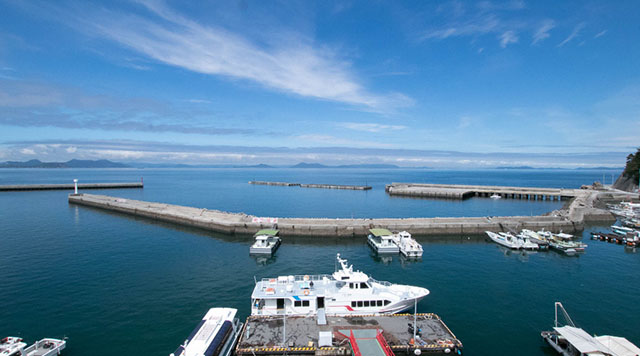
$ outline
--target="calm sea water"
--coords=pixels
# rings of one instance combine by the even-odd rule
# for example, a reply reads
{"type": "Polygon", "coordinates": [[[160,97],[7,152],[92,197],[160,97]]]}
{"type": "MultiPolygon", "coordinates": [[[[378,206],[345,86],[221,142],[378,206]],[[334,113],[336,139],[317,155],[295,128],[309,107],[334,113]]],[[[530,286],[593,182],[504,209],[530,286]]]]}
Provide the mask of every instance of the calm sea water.
{"type": "MultiPolygon", "coordinates": [[[[464,344],[466,355],[531,355],[552,354],[538,334],[553,325],[553,301],[562,301],[575,321],[591,333],[621,335],[640,345],[640,255],[633,250],[592,240],[586,253],[575,259],[552,252],[518,253],[507,251],[479,237],[423,238],[425,253],[421,262],[407,262],[396,256],[389,261],[374,257],[362,238],[348,239],[287,238],[272,260],[261,261],[248,256],[249,238],[224,236],[67,204],[67,191],[0,192],[1,243],[0,268],[0,335],[19,335],[31,342],[40,337],[69,337],[66,356],[130,354],[143,355],[168,355],[184,339],[207,309],[218,305],[238,308],[243,319],[249,314],[249,300],[254,278],[289,274],[333,272],[335,255],[339,252],[358,268],[378,279],[427,287],[432,293],[419,304],[419,311],[438,313],[464,344]]],[[[473,199],[460,201],[390,198],[384,192],[384,185],[392,181],[561,187],[576,187],[602,179],[602,171],[490,171],[281,169],[119,170],[0,170],[0,184],[65,183],[77,177],[82,182],[136,181],[144,177],[145,189],[92,191],[102,194],[268,216],[369,217],[524,215],[538,214],[558,208],[561,203],[512,200],[473,199]],[[371,185],[375,188],[368,192],[257,186],[246,184],[249,179],[371,185]]],[[[605,229],[595,226],[584,231],[585,241],[589,231],[605,229]]]]}

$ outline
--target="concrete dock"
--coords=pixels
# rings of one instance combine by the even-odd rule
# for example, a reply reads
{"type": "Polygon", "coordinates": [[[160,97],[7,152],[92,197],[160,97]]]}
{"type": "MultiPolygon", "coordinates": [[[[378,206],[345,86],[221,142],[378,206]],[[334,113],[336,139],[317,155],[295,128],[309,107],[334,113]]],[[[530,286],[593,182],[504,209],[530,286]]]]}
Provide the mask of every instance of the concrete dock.
{"type": "MultiPolygon", "coordinates": [[[[74,190],[74,183],[69,184],[40,184],[18,185],[0,185],[0,191],[23,191],[46,190],[74,190]]],[[[134,182],[132,183],[84,183],[78,184],[78,189],[112,189],[135,188],[143,188],[144,184],[141,182],[134,182]]]]}
{"type": "Polygon", "coordinates": [[[391,183],[393,184],[387,185],[385,189],[389,195],[415,197],[450,199],[465,199],[473,197],[489,197],[496,194],[502,198],[517,199],[540,200],[567,200],[575,197],[580,194],[580,189],[543,188],[531,187],[486,186],[470,185],[425,184],[423,183],[391,183]]]}
{"type": "Polygon", "coordinates": [[[366,236],[370,228],[385,228],[398,231],[406,230],[417,236],[438,235],[478,235],[488,231],[509,231],[527,228],[536,231],[543,229],[555,232],[561,231],[572,233],[584,230],[584,222],[603,222],[610,223],[616,220],[608,211],[595,207],[601,196],[610,197],[611,193],[587,190],[578,190],[577,195],[568,207],[539,216],[467,217],[399,218],[365,219],[295,218],[258,217],[240,213],[230,213],[221,211],[151,202],[133,200],[101,195],[83,194],[69,194],[69,203],[88,206],[188,226],[231,235],[235,234],[250,235],[261,229],[270,228],[275,224],[283,236],[332,237],[345,237],[366,236]]]}
{"type": "MultiPolygon", "coordinates": [[[[315,316],[278,316],[250,316],[244,326],[236,350],[236,355],[328,355],[354,355],[351,344],[355,338],[349,339],[350,335],[369,332],[375,336],[379,333],[395,355],[436,354],[452,354],[457,355],[462,353],[462,344],[436,314],[418,314],[416,323],[421,332],[420,340],[412,343],[413,333],[408,326],[414,323],[414,314],[394,314],[396,315],[327,316],[325,325],[319,325],[315,316]],[[320,345],[320,332],[328,334],[327,344],[320,345]]],[[[365,352],[364,345],[359,345],[363,355],[374,356],[373,352],[365,352]]]]}
{"type": "Polygon", "coordinates": [[[305,188],[312,188],[331,189],[354,190],[370,190],[373,188],[370,186],[348,185],[326,184],[313,184],[297,183],[283,182],[261,181],[248,181],[249,184],[259,185],[280,186],[295,186],[305,188]]]}

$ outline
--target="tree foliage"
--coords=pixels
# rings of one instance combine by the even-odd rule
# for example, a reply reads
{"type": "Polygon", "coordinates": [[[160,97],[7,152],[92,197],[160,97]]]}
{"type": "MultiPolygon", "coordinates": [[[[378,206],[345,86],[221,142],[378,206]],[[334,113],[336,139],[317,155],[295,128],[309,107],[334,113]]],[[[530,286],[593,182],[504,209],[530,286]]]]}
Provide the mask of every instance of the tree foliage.
{"type": "Polygon", "coordinates": [[[623,173],[623,176],[633,179],[634,182],[638,182],[639,177],[640,161],[640,147],[635,154],[629,154],[627,157],[627,161],[625,169],[623,173]]]}

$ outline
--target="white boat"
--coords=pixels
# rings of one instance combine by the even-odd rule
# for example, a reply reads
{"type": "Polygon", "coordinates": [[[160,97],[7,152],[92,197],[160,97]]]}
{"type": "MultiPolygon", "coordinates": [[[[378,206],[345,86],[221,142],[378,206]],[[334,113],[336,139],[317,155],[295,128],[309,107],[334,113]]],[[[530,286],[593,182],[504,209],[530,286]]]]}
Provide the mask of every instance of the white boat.
{"type": "Polygon", "coordinates": [[[489,197],[492,199],[501,199],[502,197],[502,196],[497,194],[493,194],[489,197]]]}
{"type": "Polygon", "coordinates": [[[282,276],[275,278],[265,278],[257,282],[251,297],[251,315],[318,315],[319,320],[327,315],[393,314],[413,308],[415,303],[419,301],[429,294],[429,289],[419,287],[395,284],[375,280],[361,271],[354,271],[352,266],[347,265],[347,260],[341,258],[338,253],[336,262],[341,266],[331,275],[282,276]]]}
{"type": "Polygon", "coordinates": [[[520,234],[522,237],[526,237],[530,239],[530,241],[538,245],[540,249],[548,249],[549,247],[549,241],[545,238],[541,236],[537,233],[531,230],[525,229],[523,229],[520,234]]]}
{"type": "Polygon", "coordinates": [[[546,342],[559,354],[566,356],[626,356],[640,355],[640,349],[635,345],[625,338],[605,335],[603,336],[593,336],[575,325],[560,302],[555,302],[555,325],[552,331],[544,331],[540,334],[546,342]],[[559,310],[564,316],[568,325],[559,326],[558,321],[558,314],[559,310]]]}
{"type": "Polygon", "coordinates": [[[49,338],[42,339],[27,347],[27,344],[23,342],[23,339],[15,337],[6,337],[0,341],[0,356],[49,356],[60,355],[61,351],[66,348],[66,341],[64,340],[49,338]]]}
{"type": "Polygon", "coordinates": [[[231,355],[238,339],[242,328],[242,324],[236,316],[237,309],[229,308],[211,308],[188,337],[183,344],[176,349],[176,351],[169,356],[227,356],[231,355]]]}
{"type": "Polygon", "coordinates": [[[629,233],[633,233],[635,230],[631,228],[627,227],[621,226],[612,225],[611,228],[613,232],[619,235],[625,236],[629,233]]]}
{"type": "Polygon", "coordinates": [[[255,241],[250,248],[250,254],[272,254],[280,246],[281,240],[278,235],[280,231],[273,229],[264,229],[259,231],[254,235],[255,241]]]}
{"type": "Polygon", "coordinates": [[[399,247],[400,253],[406,257],[415,258],[422,257],[423,253],[423,249],[421,244],[419,244],[416,240],[412,238],[411,234],[406,231],[403,231],[392,234],[392,238],[394,243],[399,247]]]}
{"type": "Polygon", "coordinates": [[[490,239],[499,244],[503,246],[507,247],[511,249],[521,249],[523,244],[521,240],[510,234],[506,233],[495,233],[490,231],[486,231],[486,233],[490,239]]]}
{"type": "Polygon", "coordinates": [[[370,229],[368,237],[368,243],[371,247],[375,251],[380,254],[389,253],[399,253],[399,248],[394,241],[392,234],[389,230],[385,229],[381,229],[370,229]]]}

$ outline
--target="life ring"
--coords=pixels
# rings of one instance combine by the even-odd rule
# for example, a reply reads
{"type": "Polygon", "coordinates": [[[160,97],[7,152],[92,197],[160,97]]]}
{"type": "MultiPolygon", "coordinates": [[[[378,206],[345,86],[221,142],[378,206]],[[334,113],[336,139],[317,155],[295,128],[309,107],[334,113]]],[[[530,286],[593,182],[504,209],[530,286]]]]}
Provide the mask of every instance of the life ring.
{"type": "Polygon", "coordinates": [[[308,289],[305,289],[303,292],[304,295],[307,296],[311,293],[310,292],[308,289]]]}
{"type": "Polygon", "coordinates": [[[310,278],[309,275],[306,275],[303,277],[304,281],[309,281],[310,278]]]}

